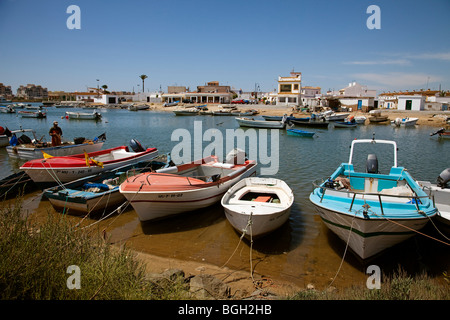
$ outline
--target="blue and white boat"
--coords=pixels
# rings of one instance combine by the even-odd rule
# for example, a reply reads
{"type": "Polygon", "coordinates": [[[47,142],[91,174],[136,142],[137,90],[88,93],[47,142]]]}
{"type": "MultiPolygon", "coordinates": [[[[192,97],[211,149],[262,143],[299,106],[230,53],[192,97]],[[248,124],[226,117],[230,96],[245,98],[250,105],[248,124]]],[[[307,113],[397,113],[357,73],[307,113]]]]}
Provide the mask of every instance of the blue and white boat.
{"type": "Polygon", "coordinates": [[[411,176],[405,168],[397,166],[397,146],[395,141],[369,139],[353,140],[351,146],[350,155],[348,163],[342,163],[327,180],[320,183],[314,183],[315,188],[310,195],[310,200],[316,208],[321,218],[327,227],[341,238],[360,258],[365,259],[372,257],[388,248],[406,240],[415,235],[418,230],[422,229],[437,211],[429,196],[411,176]],[[392,145],[394,150],[394,162],[388,174],[381,174],[378,170],[378,162],[375,154],[368,154],[365,172],[358,172],[354,170],[353,157],[354,147],[358,144],[369,144],[372,149],[377,145],[383,144],[392,145]]]}
{"type": "Polygon", "coordinates": [[[169,155],[166,162],[154,160],[146,161],[130,164],[94,175],[89,176],[44,190],[44,194],[56,210],[60,210],[64,213],[77,214],[93,214],[103,212],[108,209],[115,208],[126,202],[126,198],[119,192],[119,187],[122,182],[130,177],[143,172],[153,171],[162,168],[168,167],[170,163],[169,155]]]}
{"type": "Polygon", "coordinates": [[[295,136],[308,137],[313,137],[315,134],[315,132],[307,131],[296,129],[287,129],[287,135],[295,136]]]}

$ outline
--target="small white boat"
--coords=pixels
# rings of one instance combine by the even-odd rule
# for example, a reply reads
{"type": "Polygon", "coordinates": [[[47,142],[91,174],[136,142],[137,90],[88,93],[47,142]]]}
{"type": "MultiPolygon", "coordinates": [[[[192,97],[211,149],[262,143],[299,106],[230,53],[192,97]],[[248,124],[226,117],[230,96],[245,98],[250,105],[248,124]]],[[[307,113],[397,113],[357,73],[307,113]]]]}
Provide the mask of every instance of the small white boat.
{"type": "Polygon", "coordinates": [[[8,128],[7,128],[3,130],[3,134],[0,135],[0,147],[5,147],[10,145],[10,141],[11,137],[15,134],[17,138],[17,134],[21,133],[32,132],[36,140],[35,131],[31,129],[25,129],[15,130],[8,132],[7,133],[8,128]]]}
{"type": "Polygon", "coordinates": [[[39,111],[34,112],[32,111],[18,111],[18,115],[19,114],[24,118],[46,118],[46,113],[39,110],[39,111]]]}
{"type": "Polygon", "coordinates": [[[185,212],[193,211],[210,206],[218,202],[229,188],[242,179],[256,174],[256,161],[244,159],[238,153],[236,157],[240,161],[236,161],[228,156],[226,163],[219,162],[217,156],[211,156],[188,163],[137,175],[128,179],[120,185],[119,190],[127,199],[133,207],[141,221],[148,221],[165,218],[185,212]]]}
{"type": "Polygon", "coordinates": [[[423,190],[430,196],[434,203],[438,211],[437,215],[435,217],[438,224],[438,228],[442,227],[443,231],[450,237],[450,168],[443,170],[437,179],[437,183],[435,185],[429,181],[418,181],[419,185],[422,186],[423,190]]]}
{"type": "Polygon", "coordinates": [[[411,118],[408,117],[404,118],[396,118],[396,119],[391,121],[391,124],[397,126],[413,126],[417,124],[418,118],[411,118]]]}
{"type": "Polygon", "coordinates": [[[364,124],[367,119],[365,116],[358,116],[354,117],[354,118],[357,124],[364,124]]]}
{"type": "Polygon", "coordinates": [[[341,121],[346,119],[350,114],[348,113],[334,113],[333,111],[333,113],[325,115],[325,120],[328,121],[341,121]]]}
{"type": "Polygon", "coordinates": [[[79,112],[66,112],[65,114],[68,119],[87,120],[94,120],[96,121],[101,119],[102,115],[98,112],[87,113],[79,112]]]}
{"type": "Polygon", "coordinates": [[[188,109],[183,109],[175,110],[173,111],[176,116],[193,116],[198,115],[200,111],[196,108],[190,108],[188,109]]]}
{"type": "Polygon", "coordinates": [[[260,120],[256,120],[252,118],[241,117],[237,117],[235,118],[238,123],[240,127],[244,127],[263,128],[282,129],[285,128],[286,124],[286,117],[285,115],[281,121],[272,121],[260,120]]]}
{"type": "Polygon", "coordinates": [[[240,181],[228,190],[222,198],[221,203],[224,208],[226,217],[232,226],[240,233],[245,233],[245,237],[259,237],[267,234],[279,228],[288,220],[291,208],[293,204],[294,198],[293,192],[285,182],[281,180],[273,178],[266,178],[250,177],[240,181]]]}
{"type": "Polygon", "coordinates": [[[151,107],[145,104],[137,105],[132,104],[134,105],[130,105],[128,108],[129,111],[135,111],[146,110],[150,108],[151,107]]]}

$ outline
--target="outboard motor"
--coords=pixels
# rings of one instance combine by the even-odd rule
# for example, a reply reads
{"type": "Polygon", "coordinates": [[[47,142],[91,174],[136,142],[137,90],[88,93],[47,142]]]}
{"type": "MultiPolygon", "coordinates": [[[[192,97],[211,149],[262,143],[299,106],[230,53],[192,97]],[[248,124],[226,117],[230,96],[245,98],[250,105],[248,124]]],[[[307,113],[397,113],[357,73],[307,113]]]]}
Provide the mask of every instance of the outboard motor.
{"type": "Polygon", "coordinates": [[[130,146],[134,152],[142,152],[146,150],[141,144],[140,142],[134,139],[131,139],[130,142],[130,146]]]}
{"type": "Polygon", "coordinates": [[[369,173],[378,173],[378,162],[377,158],[375,154],[369,154],[366,163],[366,172],[369,173]]]}
{"type": "Polygon", "coordinates": [[[447,186],[447,183],[450,182],[450,168],[448,168],[441,172],[441,173],[437,179],[437,186],[441,187],[442,188],[446,188],[450,186],[447,186]]]}

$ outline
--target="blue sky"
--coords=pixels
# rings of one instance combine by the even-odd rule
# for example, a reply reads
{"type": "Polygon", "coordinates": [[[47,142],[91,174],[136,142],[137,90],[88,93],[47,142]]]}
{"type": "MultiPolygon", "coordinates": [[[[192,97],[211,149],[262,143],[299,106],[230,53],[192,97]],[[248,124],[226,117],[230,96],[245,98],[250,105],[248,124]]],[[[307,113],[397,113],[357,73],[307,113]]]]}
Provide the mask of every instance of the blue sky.
{"type": "Polygon", "coordinates": [[[257,83],[262,91],[274,90],[278,76],[287,76],[292,69],[303,74],[303,85],[320,86],[324,92],[345,87],[353,80],[380,91],[415,89],[428,88],[450,90],[450,29],[448,19],[450,12],[450,0],[417,1],[413,0],[320,0],[314,1],[258,0],[225,1],[181,0],[80,1],[76,0],[0,0],[0,82],[12,86],[14,93],[20,85],[30,83],[39,84],[51,90],[84,91],[87,87],[105,84],[112,90],[138,90],[139,75],[146,74],[145,91],[162,89],[166,91],[168,85],[184,85],[192,89],[212,80],[245,91],[253,90],[257,83]],[[70,4],[81,8],[81,30],[69,30],[65,22],[71,15],[65,12],[70,4]],[[365,12],[370,5],[377,5],[381,10],[381,29],[368,30],[366,22],[371,15],[365,12]]]}

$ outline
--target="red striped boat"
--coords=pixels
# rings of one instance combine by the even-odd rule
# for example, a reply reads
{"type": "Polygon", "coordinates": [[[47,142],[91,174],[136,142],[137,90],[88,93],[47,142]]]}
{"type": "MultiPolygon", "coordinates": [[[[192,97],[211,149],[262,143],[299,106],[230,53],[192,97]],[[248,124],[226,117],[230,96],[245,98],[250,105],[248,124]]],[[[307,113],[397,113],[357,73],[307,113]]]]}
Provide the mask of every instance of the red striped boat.
{"type": "Polygon", "coordinates": [[[197,161],[168,168],[140,174],[129,178],[121,184],[119,190],[131,204],[137,213],[141,221],[147,221],[165,218],[174,215],[195,210],[209,206],[219,201],[229,188],[242,179],[256,174],[256,160],[245,160],[239,164],[219,162],[216,156],[210,156],[197,161]]]}

